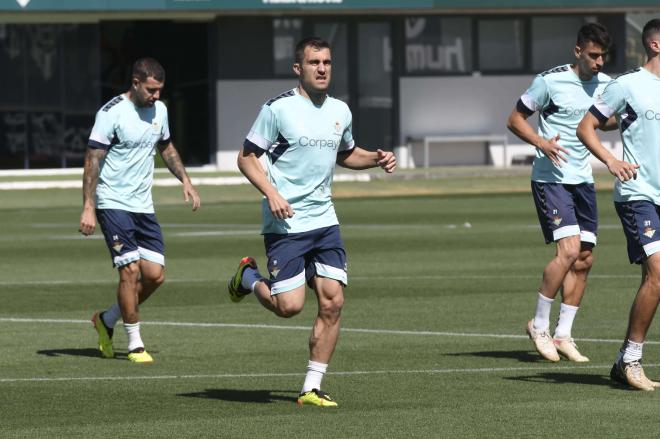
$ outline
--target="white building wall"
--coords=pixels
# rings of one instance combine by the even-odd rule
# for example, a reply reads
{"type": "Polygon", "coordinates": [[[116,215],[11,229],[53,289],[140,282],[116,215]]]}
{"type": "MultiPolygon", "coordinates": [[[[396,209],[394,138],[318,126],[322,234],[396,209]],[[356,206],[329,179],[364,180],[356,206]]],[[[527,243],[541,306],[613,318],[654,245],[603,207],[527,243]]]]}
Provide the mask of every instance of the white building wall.
{"type": "Polygon", "coordinates": [[[262,105],[272,98],[295,87],[297,83],[297,79],[288,79],[284,80],[218,80],[216,85],[217,95],[217,137],[216,164],[219,170],[237,171],[236,158],[245,138],[258,114],[262,105]]]}
{"type": "MultiPolygon", "coordinates": [[[[402,156],[407,155],[403,164],[420,165],[421,157],[420,139],[426,136],[451,135],[507,135],[507,150],[505,155],[502,145],[492,144],[489,151],[484,155],[484,143],[437,144],[430,153],[430,165],[448,165],[485,164],[483,158],[488,155],[491,163],[497,166],[508,166],[515,157],[534,154],[533,148],[522,142],[507,130],[506,121],[520,96],[529,86],[534,75],[486,76],[475,75],[456,77],[405,77],[400,79],[400,122],[401,132],[400,145],[414,144],[411,158],[409,149],[399,149],[402,156]]],[[[610,147],[619,158],[621,154],[620,138],[617,131],[610,133],[599,133],[606,147],[610,147]]],[[[536,129],[538,116],[534,115],[529,120],[536,129]]],[[[593,158],[592,165],[601,166],[600,162],[593,158]]]]}

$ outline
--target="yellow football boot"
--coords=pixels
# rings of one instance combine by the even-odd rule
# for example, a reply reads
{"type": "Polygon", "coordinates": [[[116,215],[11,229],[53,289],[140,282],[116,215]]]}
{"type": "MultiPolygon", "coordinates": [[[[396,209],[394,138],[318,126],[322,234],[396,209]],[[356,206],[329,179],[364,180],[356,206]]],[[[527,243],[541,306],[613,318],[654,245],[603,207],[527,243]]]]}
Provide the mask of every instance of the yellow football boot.
{"type": "Polygon", "coordinates": [[[138,348],[128,353],[128,360],[135,363],[139,363],[146,364],[153,363],[154,361],[151,355],[143,348],[138,348]]]}
{"type": "Polygon", "coordinates": [[[251,257],[248,256],[241,259],[237,270],[233,277],[230,280],[228,284],[228,290],[229,296],[232,302],[239,302],[247,295],[251,293],[250,290],[245,288],[241,285],[243,274],[246,268],[251,267],[249,268],[257,269],[256,261],[251,257]]]}
{"type": "Polygon", "coordinates": [[[113,330],[106,327],[101,317],[102,313],[98,312],[94,314],[91,320],[95,329],[98,334],[98,348],[100,352],[102,357],[107,358],[113,358],[114,354],[112,340],[112,334],[113,330]]]}
{"type": "Polygon", "coordinates": [[[298,406],[308,405],[312,405],[320,407],[338,407],[338,404],[330,396],[330,395],[318,389],[312,389],[312,390],[300,394],[297,401],[298,406]]]}

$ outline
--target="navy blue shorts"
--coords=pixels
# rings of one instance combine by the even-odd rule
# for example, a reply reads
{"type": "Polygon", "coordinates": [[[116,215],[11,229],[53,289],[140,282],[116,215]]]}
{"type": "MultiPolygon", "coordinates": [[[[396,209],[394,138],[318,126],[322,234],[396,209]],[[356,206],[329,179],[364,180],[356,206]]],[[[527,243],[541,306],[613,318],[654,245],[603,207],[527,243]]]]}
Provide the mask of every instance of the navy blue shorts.
{"type": "Polygon", "coordinates": [[[615,208],[621,221],[627,242],[627,247],[630,263],[635,263],[640,264],[647,258],[653,254],[660,251],[660,206],[654,204],[648,201],[638,200],[640,201],[615,202],[615,208]]]}
{"type": "Polygon", "coordinates": [[[572,184],[550,183],[544,183],[532,181],[531,185],[537,213],[546,244],[557,241],[566,237],[579,235],[581,242],[591,243],[596,246],[598,218],[596,195],[594,185],[590,183],[572,184]]]}
{"type": "Polygon", "coordinates": [[[97,209],[96,214],[98,222],[103,233],[115,267],[119,268],[136,261],[143,259],[165,266],[163,236],[155,214],[137,213],[116,209],[97,209]]]}
{"type": "Polygon", "coordinates": [[[344,246],[340,236],[339,225],[299,233],[285,234],[264,234],[264,240],[268,261],[267,265],[270,276],[272,295],[290,291],[308,282],[311,288],[311,281],[314,276],[319,276],[334,279],[347,286],[347,261],[344,246]]]}

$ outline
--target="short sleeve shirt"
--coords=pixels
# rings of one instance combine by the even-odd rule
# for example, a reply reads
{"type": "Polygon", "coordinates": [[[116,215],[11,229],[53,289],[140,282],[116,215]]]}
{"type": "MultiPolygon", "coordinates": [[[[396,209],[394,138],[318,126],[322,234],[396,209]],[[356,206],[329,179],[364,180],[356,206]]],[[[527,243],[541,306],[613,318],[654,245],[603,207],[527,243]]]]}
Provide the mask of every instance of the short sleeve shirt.
{"type": "Polygon", "coordinates": [[[557,143],[568,151],[567,161],[558,167],[537,148],[533,166],[532,181],[570,184],[593,183],[592,169],[589,163],[590,153],[577,137],[576,132],[579,123],[611,78],[603,73],[595,74],[590,81],[582,81],[568,64],[553,68],[536,76],[530,87],[521,97],[518,103],[518,110],[530,115],[537,111],[539,112],[538,134],[548,140],[559,134],[560,138],[557,143]]]}
{"type": "Polygon", "coordinates": [[[615,201],[646,200],[660,206],[660,168],[658,161],[660,154],[660,78],[642,67],[621,75],[609,84],[590,110],[601,122],[614,115],[617,119],[623,145],[623,160],[640,166],[637,172],[637,178],[624,182],[616,181],[614,195],[615,201]]]}
{"type": "Polygon", "coordinates": [[[293,218],[280,220],[272,216],[266,199],[262,204],[263,223],[262,232],[279,234],[298,233],[339,224],[331,198],[331,193],[334,171],[338,153],[346,153],[355,147],[351,132],[352,116],[347,104],[328,95],[322,105],[317,106],[309,99],[300,95],[296,88],[271,99],[263,106],[244,143],[244,149],[258,154],[267,153],[266,162],[269,180],[278,191],[289,203],[294,211],[293,218]]]}
{"type": "Polygon", "coordinates": [[[154,213],[151,191],[153,179],[154,159],[157,143],[166,144],[170,141],[167,107],[161,102],[156,100],[154,106],[141,108],[136,106],[124,95],[119,95],[108,102],[98,111],[88,144],[90,148],[107,150],[107,154],[101,165],[96,194],[96,207],[100,209],[118,209],[140,213],[154,213]]]}

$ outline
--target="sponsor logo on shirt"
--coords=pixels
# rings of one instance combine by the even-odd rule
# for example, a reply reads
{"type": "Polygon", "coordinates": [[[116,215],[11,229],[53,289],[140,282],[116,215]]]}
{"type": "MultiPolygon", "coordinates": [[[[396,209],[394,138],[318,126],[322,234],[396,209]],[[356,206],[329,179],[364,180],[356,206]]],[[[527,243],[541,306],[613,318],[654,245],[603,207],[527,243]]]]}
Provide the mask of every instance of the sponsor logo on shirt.
{"type": "Polygon", "coordinates": [[[646,110],[644,113],[644,115],[647,120],[651,120],[660,121],[660,113],[657,112],[653,110],[646,110]]]}
{"type": "Polygon", "coordinates": [[[134,142],[128,141],[124,144],[126,148],[153,148],[156,142],[157,141],[151,140],[143,140],[139,142],[134,142]]]}
{"type": "Polygon", "coordinates": [[[318,139],[310,138],[306,136],[299,137],[299,144],[304,147],[310,147],[315,148],[322,149],[329,148],[327,149],[337,150],[340,145],[340,140],[330,139],[318,139]]]}
{"type": "Polygon", "coordinates": [[[582,117],[588,112],[589,108],[577,108],[567,107],[565,108],[560,110],[560,113],[563,113],[569,116],[573,116],[582,117]]]}

